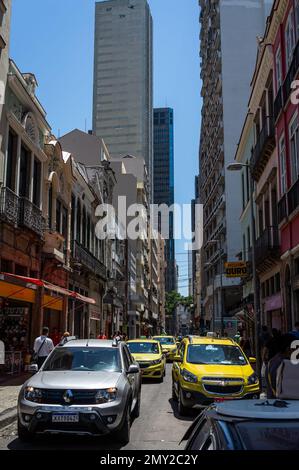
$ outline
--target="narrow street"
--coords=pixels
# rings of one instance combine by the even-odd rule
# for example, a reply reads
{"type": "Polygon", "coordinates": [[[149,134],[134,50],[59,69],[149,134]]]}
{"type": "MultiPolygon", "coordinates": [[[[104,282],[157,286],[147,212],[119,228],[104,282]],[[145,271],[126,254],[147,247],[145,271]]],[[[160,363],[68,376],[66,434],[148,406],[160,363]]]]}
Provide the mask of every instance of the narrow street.
{"type": "MultiPolygon", "coordinates": [[[[190,414],[190,417],[178,418],[176,405],[171,398],[171,364],[167,364],[167,374],[162,384],[150,382],[145,382],[142,387],[142,404],[140,417],[134,421],[131,431],[131,442],[122,449],[129,450],[153,450],[157,449],[164,450],[173,450],[182,449],[179,442],[192,421],[196,415],[196,412],[190,414]]],[[[103,450],[120,449],[108,437],[100,439],[49,437],[38,438],[32,443],[28,444],[21,443],[17,436],[17,430],[16,423],[15,423],[0,431],[0,449],[15,450],[51,450],[55,449],[66,450],[103,450]]]]}

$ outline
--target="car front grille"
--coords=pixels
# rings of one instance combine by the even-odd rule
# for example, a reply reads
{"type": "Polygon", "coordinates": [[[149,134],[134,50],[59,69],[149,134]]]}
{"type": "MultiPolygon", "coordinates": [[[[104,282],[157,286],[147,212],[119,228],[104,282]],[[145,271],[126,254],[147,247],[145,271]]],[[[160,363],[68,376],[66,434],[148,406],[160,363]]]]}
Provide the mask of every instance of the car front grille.
{"type": "MultiPolygon", "coordinates": [[[[69,404],[76,405],[89,405],[96,404],[95,398],[97,391],[95,390],[74,390],[70,389],[73,396],[69,404]]],[[[45,404],[66,404],[65,400],[64,400],[63,396],[67,389],[44,389],[42,392],[42,402],[45,404]]]]}
{"type": "Polygon", "coordinates": [[[217,394],[222,395],[231,395],[240,393],[242,391],[243,387],[242,385],[229,385],[225,386],[221,385],[214,385],[204,384],[204,389],[209,393],[217,394]]]}

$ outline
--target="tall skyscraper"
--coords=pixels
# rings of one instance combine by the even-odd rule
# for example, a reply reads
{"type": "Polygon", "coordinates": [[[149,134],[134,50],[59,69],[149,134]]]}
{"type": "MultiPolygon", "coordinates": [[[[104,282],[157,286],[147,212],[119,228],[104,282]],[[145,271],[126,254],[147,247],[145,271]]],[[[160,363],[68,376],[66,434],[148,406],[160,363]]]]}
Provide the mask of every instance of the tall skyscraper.
{"type": "MultiPolygon", "coordinates": [[[[154,204],[165,204],[171,207],[174,203],[174,121],[173,110],[170,108],[158,108],[154,110],[154,185],[153,198],[154,204]]],[[[169,238],[165,243],[167,269],[166,270],[166,292],[175,291],[177,286],[176,279],[175,245],[174,238],[174,226],[173,213],[170,212],[169,219],[169,238]]]]}
{"type": "Polygon", "coordinates": [[[94,78],[93,117],[93,133],[105,140],[112,158],[132,155],[145,161],[151,178],[153,171],[153,150],[152,146],[153,118],[153,56],[152,19],[150,10],[147,0],[110,0],[96,3],[95,20],[94,78]]]}
{"type": "Polygon", "coordinates": [[[221,315],[228,316],[240,302],[242,293],[239,279],[226,279],[223,274],[225,261],[237,261],[242,245],[239,218],[241,211],[241,188],[235,175],[227,171],[226,167],[234,158],[246,112],[250,87],[250,82],[256,61],[257,37],[263,34],[266,26],[266,20],[272,4],[272,0],[254,0],[231,2],[224,0],[200,0],[201,44],[200,54],[202,62],[201,67],[202,89],[201,93],[203,100],[199,163],[200,168],[199,191],[199,199],[204,208],[202,262],[204,267],[203,288],[205,318],[209,322],[215,320],[216,328],[220,327],[221,315]]]}

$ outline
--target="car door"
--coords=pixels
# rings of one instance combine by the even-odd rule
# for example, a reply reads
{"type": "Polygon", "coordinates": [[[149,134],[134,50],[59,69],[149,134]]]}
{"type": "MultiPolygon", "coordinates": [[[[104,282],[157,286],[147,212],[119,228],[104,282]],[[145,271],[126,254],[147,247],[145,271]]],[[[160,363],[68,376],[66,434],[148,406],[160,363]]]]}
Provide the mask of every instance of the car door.
{"type": "MultiPolygon", "coordinates": [[[[131,388],[132,392],[133,402],[133,407],[137,399],[140,386],[139,378],[139,374],[127,374],[127,378],[131,388]]],[[[123,352],[125,368],[128,372],[130,365],[135,364],[135,362],[128,349],[126,345],[124,345],[123,348],[123,352]]]]}
{"type": "Polygon", "coordinates": [[[185,352],[186,345],[185,342],[182,342],[179,349],[178,353],[181,358],[182,362],[183,363],[175,362],[173,364],[173,373],[174,385],[177,392],[178,383],[180,375],[180,370],[183,364],[185,352]]]}

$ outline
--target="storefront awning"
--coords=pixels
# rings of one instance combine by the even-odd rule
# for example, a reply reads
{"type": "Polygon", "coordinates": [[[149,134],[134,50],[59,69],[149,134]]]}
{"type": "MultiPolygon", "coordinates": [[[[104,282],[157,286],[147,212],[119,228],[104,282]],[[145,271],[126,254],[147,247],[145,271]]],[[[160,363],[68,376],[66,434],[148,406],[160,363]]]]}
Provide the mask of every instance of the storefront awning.
{"type": "Polygon", "coordinates": [[[33,286],[43,287],[48,290],[49,290],[58,294],[64,295],[66,296],[85,303],[92,304],[92,305],[96,304],[96,300],[92,298],[86,297],[74,291],[72,291],[50,283],[46,281],[39,279],[16,275],[8,273],[0,273],[0,275],[4,277],[5,280],[9,281],[10,278],[22,281],[26,284],[25,288],[30,288],[30,285],[33,286]]]}

